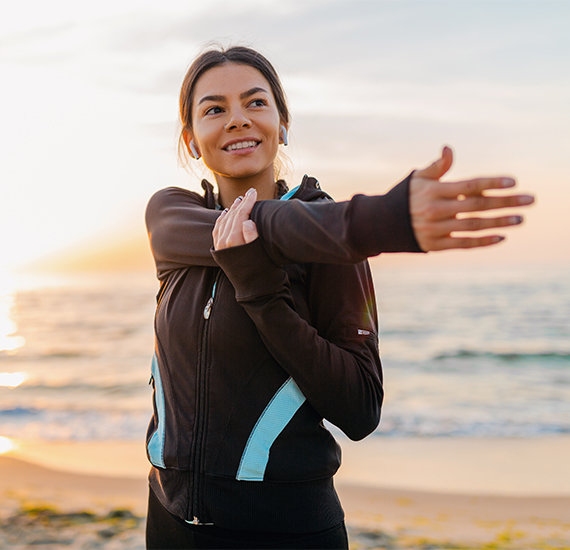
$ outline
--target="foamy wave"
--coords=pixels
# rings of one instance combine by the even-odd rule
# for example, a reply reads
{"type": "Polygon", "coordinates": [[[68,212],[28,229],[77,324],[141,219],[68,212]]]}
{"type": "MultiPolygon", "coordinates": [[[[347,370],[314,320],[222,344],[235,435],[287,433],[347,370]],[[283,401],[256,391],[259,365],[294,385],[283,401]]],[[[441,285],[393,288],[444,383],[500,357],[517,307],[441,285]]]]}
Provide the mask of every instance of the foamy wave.
{"type": "Polygon", "coordinates": [[[505,361],[515,361],[531,359],[537,359],[570,360],[570,352],[558,351],[530,352],[508,352],[486,351],[463,349],[459,349],[453,351],[441,353],[434,356],[432,360],[441,360],[457,358],[457,359],[478,358],[493,358],[505,361]]]}

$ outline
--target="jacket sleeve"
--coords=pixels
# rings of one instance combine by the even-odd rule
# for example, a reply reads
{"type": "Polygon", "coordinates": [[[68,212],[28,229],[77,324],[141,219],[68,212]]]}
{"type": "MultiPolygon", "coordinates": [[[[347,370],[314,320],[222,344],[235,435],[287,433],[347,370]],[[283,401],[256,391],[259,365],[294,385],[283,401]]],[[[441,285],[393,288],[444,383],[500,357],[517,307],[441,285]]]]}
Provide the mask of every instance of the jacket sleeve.
{"type": "Polygon", "coordinates": [[[264,250],[261,242],[258,238],[254,243],[212,252],[213,256],[233,284],[237,299],[253,321],[264,343],[276,361],[295,381],[313,408],[323,417],[338,427],[351,439],[358,440],[372,432],[378,424],[383,396],[381,368],[377,345],[376,315],[372,284],[365,263],[357,265],[319,265],[310,277],[309,290],[318,305],[311,306],[313,318],[310,324],[297,313],[285,270],[274,264],[264,250]],[[333,300],[328,294],[336,290],[333,300]],[[332,277],[321,278],[325,273],[332,277]]]}
{"type": "Polygon", "coordinates": [[[213,246],[212,231],[216,220],[221,211],[206,208],[202,197],[196,193],[175,187],[169,187],[156,192],[150,199],[146,209],[145,220],[151,247],[157,268],[158,278],[162,279],[165,274],[174,269],[196,265],[205,266],[216,266],[209,249],[213,246]]]}
{"type": "MultiPolygon", "coordinates": [[[[254,207],[251,217],[255,222],[269,256],[278,265],[290,263],[356,263],[382,252],[421,252],[414,235],[410,218],[408,197],[411,174],[386,194],[373,196],[356,195],[349,201],[336,203],[329,201],[305,202],[297,200],[283,201],[275,200],[259,201],[254,207]]],[[[205,207],[201,195],[173,187],[156,192],[150,200],[146,212],[146,223],[159,277],[170,270],[193,265],[211,266],[215,265],[210,253],[213,226],[220,212],[205,207]]]]}
{"type": "Polygon", "coordinates": [[[416,240],[411,223],[409,208],[409,184],[413,172],[385,195],[369,196],[358,194],[348,201],[340,202],[325,201],[305,202],[293,199],[288,201],[271,200],[256,202],[250,218],[255,222],[269,256],[278,266],[290,263],[357,263],[383,252],[422,252],[416,240]]]}

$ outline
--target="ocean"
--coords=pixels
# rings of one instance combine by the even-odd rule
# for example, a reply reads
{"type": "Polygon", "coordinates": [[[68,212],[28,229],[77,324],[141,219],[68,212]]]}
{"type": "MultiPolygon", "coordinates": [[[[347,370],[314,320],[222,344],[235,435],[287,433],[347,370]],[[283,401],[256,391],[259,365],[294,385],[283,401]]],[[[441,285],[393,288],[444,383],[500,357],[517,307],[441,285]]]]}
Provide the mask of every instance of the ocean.
{"type": "MultiPolygon", "coordinates": [[[[570,434],[570,268],[510,268],[423,270],[386,267],[379,260],[373,264],[380,323],[380,348],[384,371],[385,399],[381,424],[372,437],[497,437],[533,438],[570,434]]],[[[152,409],[152,390],[149,381],[153,342],[152,323],[157,285],[151,274],[118,274],[52,278],[18,279],[0,289],[0,436],[21,439],[58,441],[143,440],[152,409]]]]}

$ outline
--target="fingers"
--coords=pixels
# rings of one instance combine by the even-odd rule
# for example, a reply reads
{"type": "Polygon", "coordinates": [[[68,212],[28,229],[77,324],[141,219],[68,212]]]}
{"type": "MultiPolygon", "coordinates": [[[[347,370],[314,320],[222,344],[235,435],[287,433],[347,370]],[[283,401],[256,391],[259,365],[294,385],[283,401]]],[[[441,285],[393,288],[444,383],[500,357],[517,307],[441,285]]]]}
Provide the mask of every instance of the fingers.
{"type": "Polygon", "coordinates": [[[450,168],[453,162],[453,154],[451,148],[444,145],[440,158],[424,169],[418,170],[414,173],[418,177],[433,180],[437,180],[443,176],[450,168]]]}
{"type": "Polygon", "coordinates": [[[438,240],[438,242],[430,250],[435,251],[439,250],[460,249],[484,247],[495,245],[505,240],[505,237],[500,235],[490,235],[492,236],[472,237],[449,237],[438,240]]]}
{"type": "Polygon", "coordinates": [[[459,210],[456,212],[467,212],[484,211],[503,208],[526,206],[532,204],[534,201],[534,197],[529,195],[516,195],[497,197],[479,196],[471,197],[467,197],[463,200],[457,201],[452,201],[455,203],[452,207],[459,210]]]}
{"type": "Polygon", "coordinates": [[[468,180],[464,180],[455,182],[438,182],[437,192],[441,197],[450,198],[456,198],[460,195],[466,196],[481,195],[485,190],[511,188],[515,186],[516,182],[513,178],[507,177],[487,177],[483,178],[476,178],[468,180]]]}
{"type": "Polygon", "coordinates": [[[437,230],[440,236],[448,236],[454,232],[477,231],[502,227],[506,227],[520,225],[523,221],[523,217],[519,215],[504,216],[489,218],[482,218],[474,217],[457,219],[453,219],[442,221],[437,224],[437,230]]]}
{"type": "Polygon", "coordinates": [[[256,225],[252,220],[245,220],[242,225],[242,231],[244,239],[246,244],[253,242],[254,240],[258,238],[258,233],[256,225]]]}
{"type": "Polygon", "coordinates": [[[534,202],[534,196],[525,194],[502,196],[491,196],[479,195],[458,197],[454,195],[449,198],[438,198],[436,192],[430,197],[423,201],[422,216],[428,221],[432,221],[445,220],[454,218],[457,214],[471,212],[479,212],[504,208],[521,207],[528,206],[534,202]]]}
{"type": "Polygon", "coordinates": [[[250,225],[244,234],[243,225],[248,219],[257,197],[256,191],[252,188],[242,197],[237,197],[231,206],[223,211],[216,221],[212,234],[214,245],[214,249],[218,250],[229,247],[242,245],[249,241],[245,241],[245,235],[253,241],[257,236],[257,230],[253,222],[253,229],[250,225]]]}

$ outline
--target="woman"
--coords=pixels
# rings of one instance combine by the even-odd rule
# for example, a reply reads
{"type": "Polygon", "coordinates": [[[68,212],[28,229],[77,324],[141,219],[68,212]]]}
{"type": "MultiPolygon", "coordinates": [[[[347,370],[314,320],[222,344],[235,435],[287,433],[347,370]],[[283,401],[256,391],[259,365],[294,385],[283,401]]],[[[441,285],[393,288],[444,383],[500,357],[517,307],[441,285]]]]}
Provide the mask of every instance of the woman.
{"type": "Polygon", "coordinates": [[[147,449],[151,463],[147,539],[148,548],[348,548],[343,512],[331,480],[340,464],[340,448],[321,421],[326,418],[353,440],[361,439],[377,428],[383,396],[381,366],[378,354],[376,306],[367,257],[384,252],[411,252],[492,245],[503,239],[499,236],[459,238],[450,233],[520,224],[519,215],[458,221],[455,214],[530,204],[532,196],[484,197],[484,190],[513,187],[513,179],[498,177],[447,183],[437,181],[451,167],[452,151],[444,147],[441,158],[424,170],[414,172],[384,196],[356,196],[349,202],[333,203],[314,178],[307,177],[290,192],[283,181],[275,181],[275,161],[280,143],[286,146],[289,115],[279,79],[269,61],[252,49],[239,47],[203,53],[194,61],[183,82],[180,99],[182,145],[213,172],[219,193],[203,180],[204,196],[178,188],[162,189],[151,198],[145,215],[160,285],[155,321],[156,345],[153,361],[154,413],[148,430],[147,449]]]}

